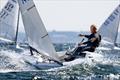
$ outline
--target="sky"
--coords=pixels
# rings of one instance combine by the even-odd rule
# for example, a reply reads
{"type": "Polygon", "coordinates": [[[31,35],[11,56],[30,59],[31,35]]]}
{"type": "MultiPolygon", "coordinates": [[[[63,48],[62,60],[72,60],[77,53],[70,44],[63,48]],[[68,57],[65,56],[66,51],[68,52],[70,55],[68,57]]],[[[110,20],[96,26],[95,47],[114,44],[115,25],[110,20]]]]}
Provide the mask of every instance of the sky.
{"type": "MultiPolygon", "coordinates": [[[[91,24],[94,24],[99,28],[105,20],[118,5],[120,2],[119,0],[34,0],[35,4],[40,15],[47,30],[50,31],[54,31],[52,30],[59,31],[78,31],[76,32],[83,31],[88,31],[91,24]]],[[[0,0],[0,10],[3,7],[8,0],[0,0]]],[[[22,20],[20,17],[20,31],[24,31],[23,24],[22,25],[22,20]]],[[[120,32],[120,29],[119,30],[120,32]]]]}

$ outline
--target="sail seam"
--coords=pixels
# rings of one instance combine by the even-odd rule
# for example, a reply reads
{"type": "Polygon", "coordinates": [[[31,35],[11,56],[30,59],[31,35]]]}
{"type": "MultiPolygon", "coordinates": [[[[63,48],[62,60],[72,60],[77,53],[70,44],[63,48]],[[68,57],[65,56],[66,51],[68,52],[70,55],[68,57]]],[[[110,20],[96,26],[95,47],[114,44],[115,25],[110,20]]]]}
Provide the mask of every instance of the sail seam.
{"type": "Polygon", "coordinates": [[[43,38],[49,35],[47,34],[42,37],[40,38],[43,38]]]}
{"type": "Polygon", "coordinates": [[[27,9],[28,11],[35,7],[35,5],[31,6],[31,7],[27,9]]]}

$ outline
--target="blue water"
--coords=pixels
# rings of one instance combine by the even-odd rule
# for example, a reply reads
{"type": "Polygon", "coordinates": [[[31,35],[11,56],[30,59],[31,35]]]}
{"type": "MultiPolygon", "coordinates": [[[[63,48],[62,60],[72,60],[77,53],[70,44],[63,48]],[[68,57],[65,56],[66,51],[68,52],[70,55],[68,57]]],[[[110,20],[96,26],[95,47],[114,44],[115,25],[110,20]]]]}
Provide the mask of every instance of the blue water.
{"type": "Polygon", "coordinates": [[[103,51],[102,51],[98,54],[104,55],[104,58],[102,62],[101,63],[93,62],[91,63],[93,64],[85,63],[72,66],[59,68],[46,70],[42,70],[35,68],[35,67],[28,64],[21,60],[21,56],[18,55],[22,53],[29,54],[29,48],[25,47],[22,48],[24,49],[17,49],[13,47],[5,46],[1,46],[0,49],[0,80],[120,80],[120,52],[119,50],[103,51]]]}

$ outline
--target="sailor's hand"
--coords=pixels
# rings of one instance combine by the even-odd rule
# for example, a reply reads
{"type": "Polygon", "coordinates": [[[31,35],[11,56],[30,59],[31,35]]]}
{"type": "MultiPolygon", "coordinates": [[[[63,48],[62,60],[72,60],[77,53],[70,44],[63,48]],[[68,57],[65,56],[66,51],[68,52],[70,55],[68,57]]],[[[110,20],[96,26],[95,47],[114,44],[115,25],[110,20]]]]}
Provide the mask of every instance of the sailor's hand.
{"type": "Polygon", "coordinates": [[[84,37],[84,35],[80,34],[79,35],[80,37],[84,37]]]}
{"type": "Polygon", "coordinates": [[[79,43],[78,46],[84,45],[83,44],[83,43],[79,43]]]}

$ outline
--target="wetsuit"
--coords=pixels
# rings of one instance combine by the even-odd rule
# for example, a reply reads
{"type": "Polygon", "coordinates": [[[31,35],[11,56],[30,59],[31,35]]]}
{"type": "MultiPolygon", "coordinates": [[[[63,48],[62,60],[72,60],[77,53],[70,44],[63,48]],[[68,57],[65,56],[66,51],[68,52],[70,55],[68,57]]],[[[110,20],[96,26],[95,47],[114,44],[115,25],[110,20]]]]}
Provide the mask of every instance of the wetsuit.
{"type": "Polygon", "coordinates": [[[94,52],[96,47],[98,47],[101,39],[101,36],[97,33],[94,34],[86,35],[84,36],[89,39],[87,40],[89,41],[87,41],[82,44],[85,44],[85,46],[80,46],[74,49],[76,50],[73,51],[73,55],[78,55],[82,52],[85,51],[94,52]],[[96,38],[96,39],[93,43],[91,40],[92,38],[96,38]]]}
{"type": "Polygon", "coordinates": [[[85,57],[85,54],[81,52],[85,51],[94,52],[96,47],[98,47],[101,40],[101,36],[97,33],[94,34],[86,35],[84,36],[89,39],[87,40],[89,41],[84,42],[83,44],[87,45],[85,46],[80,46],[74,49],[75,50],[71,53],[73,54],[71,55],[67,58],[63,59],[66,61],[69,61],[74,60],[77,56],[81,56],[85,57]],[[96,38],[96,39],[93,43],[91,40],[92,38],[96,38]]]}

